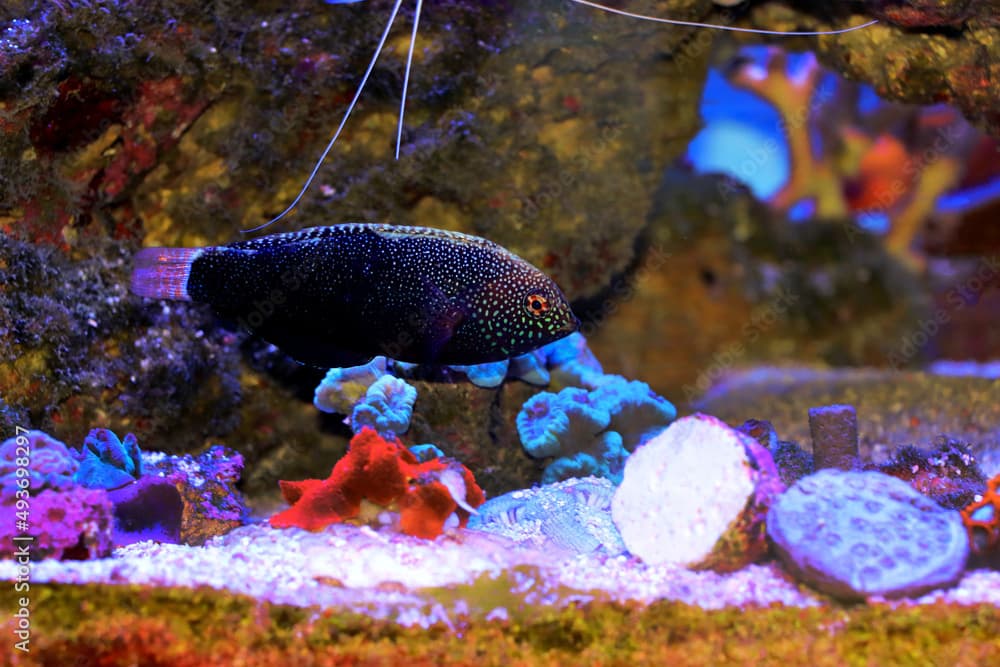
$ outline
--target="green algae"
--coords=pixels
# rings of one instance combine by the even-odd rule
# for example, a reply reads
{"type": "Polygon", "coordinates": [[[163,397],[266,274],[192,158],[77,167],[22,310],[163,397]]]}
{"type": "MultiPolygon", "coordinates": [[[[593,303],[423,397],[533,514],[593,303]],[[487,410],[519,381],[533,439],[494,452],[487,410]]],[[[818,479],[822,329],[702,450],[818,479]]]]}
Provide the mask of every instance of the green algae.
{"type": "MultiPolygon", "coordinates": [[[[133,585],[32,585],[32,653],[15,655],[16,665],[159,665],[396,664],[501,665],[524,664],[662,664],[691,665],[760,664],[803,665],[924,664],[983,665],[1000,651],[1000,609],[986,605],[870,606],[797,608],[729,608],[713,611],[667,601],[647,605],[594,602],[562,608],[511,603],[519,596],[501,589],[511,582],[504,576],[493,582],[450,589],[454,597],[466,592],[487,593],[488,602],[508,602],[509,620],[488,622],[478,609],[451,619],[454,627],[408,628],[355,613],[271,604],[210,589],[150,588],[133,585]]],[[[13,627],[7,619],[5,633],[13,627]]]]}
{"type": "Polygon", "coordinates": [[[865,369],[786,368],[757,373],[757,379],[746,383],[731,382],[727,391],[718,391],[700,401],[697,407],[735,426],[748,418],[766,416],[782,439],[796,442],[806,450],[811,451],[808,408],[822,405],[851,404],[857,408],[860,451],[863,459],[883,460],[897,448],[908,444],[929,449],[940,435],[968,445],[988,476],[996,469],[998,441],[995,428],[1000,410],[1000,382],[986,378],[948,376],[919,372],[865,369]]]}

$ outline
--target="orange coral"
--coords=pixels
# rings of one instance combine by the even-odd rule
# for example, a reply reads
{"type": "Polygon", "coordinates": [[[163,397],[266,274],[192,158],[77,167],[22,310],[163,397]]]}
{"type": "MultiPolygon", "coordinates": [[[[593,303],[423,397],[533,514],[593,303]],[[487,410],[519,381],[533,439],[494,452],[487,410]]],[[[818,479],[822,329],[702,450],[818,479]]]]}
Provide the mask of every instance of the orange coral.
{"type": "Polygon", "coordinates": [[[400,513],[399,527],[405,534],[430,539],[442,534],[446,520],[455,512],[462,527],[467,523],[469,512],[466,507],[477,507],[485,501],[485,496],[468,469],[456,461],[438,458],[422,463],[397,439],[387,440],[366,426],[351,441],[349,451],[334,467],[326,480],[279,481],[282,494],[292,506],[272,516],[269,524],[281,528],[295,526],[316,532],[330,524],[357,518],[361,512],[362,500],[389,508],[397,508],[400,513]]]}
{"type": "Polygon", "coordinates": [[[797,73],[790,73],[786,53],[771,47],[762,66],[749,60],[732,69],[728,78],[733,85],[756,95],[777,109],[788,146],[790,164],[787,182],[768,201],[775,208],[785,213],[804,200],[813,202],[816,218],[841,219],[860,214],[880,213],[888,217],[889,227],[884,241],[889,252],[905,261],[919,265],[923,262],[910,246],[933,211],[939,196],[960,185],[968,156],[976,146],[978,134],[952,109],[938,106],[924,109],[884,103],[874,112],[862,114],[855,109],[858,87],[840,81],[832,92],[819,90],[824,71],[811,55],[797,73]]]}
{"type": "Polygon", "coordinates": [[[1000,544],[1000,475],[996,475],[987,484],[987,488],[981,500],[972,503],[961,511],[962,518],[968,532],[972,550],[977,555],[985,555],[997,549],[1000,544]]]}

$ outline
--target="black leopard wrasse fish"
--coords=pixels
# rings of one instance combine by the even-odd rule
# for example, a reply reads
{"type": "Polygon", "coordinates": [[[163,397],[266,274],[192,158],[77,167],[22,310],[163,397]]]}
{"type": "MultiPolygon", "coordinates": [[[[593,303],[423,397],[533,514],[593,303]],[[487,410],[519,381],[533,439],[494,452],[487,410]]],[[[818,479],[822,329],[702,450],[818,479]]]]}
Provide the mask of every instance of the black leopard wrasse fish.
{"type": "Polygon", "coordinates": [[[580,326],[560,288],[537,268],[493,242],[478,237],[436,229],[375,224],[343,224],[272,235],[216,247],[194,248],[145,248],[136,255],[130,289],[139,296],[208,303],[219,316],[266,339],[300,362],[325,368],[358,365],[378,355],[413,363],[469,365],[497,361],[521,355],[572,333],[580,326]]]}

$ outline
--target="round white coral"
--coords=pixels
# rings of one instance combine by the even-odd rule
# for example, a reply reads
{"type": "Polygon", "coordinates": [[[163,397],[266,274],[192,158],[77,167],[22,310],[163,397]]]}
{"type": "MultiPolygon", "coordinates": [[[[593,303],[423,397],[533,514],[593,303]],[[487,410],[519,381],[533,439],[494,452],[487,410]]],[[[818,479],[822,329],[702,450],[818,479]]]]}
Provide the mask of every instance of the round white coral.
{"type": "Polygon", "coordinates": [[[758,475],[750,460],[743,441],[743,436],[714,417],[697,414],[679,420],[635,451],[626,462],[623,481],[615,493],[612,503],[612,516],[628,550],[649,564],[673,564],[689,567],[697,567],[707,561],[731,529],[739,529],[741,516],[754,494],[758,475]]]}

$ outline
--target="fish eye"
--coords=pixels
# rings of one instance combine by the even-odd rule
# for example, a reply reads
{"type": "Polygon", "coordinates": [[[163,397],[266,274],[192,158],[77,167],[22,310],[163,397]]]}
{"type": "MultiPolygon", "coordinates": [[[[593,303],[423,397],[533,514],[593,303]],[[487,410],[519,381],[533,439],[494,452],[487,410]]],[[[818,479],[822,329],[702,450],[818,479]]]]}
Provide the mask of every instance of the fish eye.
{"type": "Polygon", "coordinates": [[[548,300],[543,295],[534,293],[527,296],[526,301],[526,307],[529,313],[536,316],[540,315],[548,310],[550,306],[548,300]]]}

